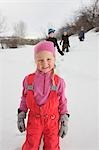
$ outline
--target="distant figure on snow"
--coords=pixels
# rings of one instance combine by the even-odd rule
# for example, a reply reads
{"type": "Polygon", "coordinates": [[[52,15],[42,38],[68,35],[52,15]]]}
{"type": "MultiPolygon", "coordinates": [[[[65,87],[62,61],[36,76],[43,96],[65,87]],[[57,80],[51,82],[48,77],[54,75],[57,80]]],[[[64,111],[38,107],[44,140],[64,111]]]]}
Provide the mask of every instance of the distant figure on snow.
{"type": "Polygon", "coordinates": [[[48,38],[45,40],[50,41],[54,43],[54,47],[57,47],[58,52],[63,56],[65,54],[61,51],[56,38],[55,37],[55,33],[54,35],[55,30],[50,28],[49,30],[48,28],[48,38]]]}
{"type": "Polygon", "coordinates": [[[79,40],[82,41],[84,41],[85,37],[85,34],[84,29],[85,28],[81,27],[81,32],[80,30],[78,37],[79,35],[79,40]]]}
{"type": "Polygon", "coordinates": [[[66,48],[66,52],[69,52],[69,46],[70,48],[69,40],[69,36],[67,31],[65,29],[61,39],[60,44],[60,46],[62,42],[62,50],[64,53],[66,48]]]}

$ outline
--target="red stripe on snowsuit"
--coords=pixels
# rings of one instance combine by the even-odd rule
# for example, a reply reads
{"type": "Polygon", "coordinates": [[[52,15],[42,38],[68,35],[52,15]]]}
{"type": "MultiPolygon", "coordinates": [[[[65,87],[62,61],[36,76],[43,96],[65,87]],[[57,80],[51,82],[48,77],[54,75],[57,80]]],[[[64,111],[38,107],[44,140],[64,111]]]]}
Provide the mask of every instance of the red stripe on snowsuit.
{"type": "MultiPolygon", "coordinates": [[[[60,150],[59,143],[59,134],[58,136],[59,128],[59,109],[58,111],[59,106],[59,102],[56,90],[51,90],[51,91],[48,98],[47,102],[43,105],[41,106],[37,105],[34,97],[34,93],[32,90],[28,90],[27,93],[26,102],[27,106],[29,109],[30,110],[28,116],[27,129],[26,140],[24,144],[23,145],[22,150],[39,150],[40,142],[41,142],[42,134],[44,137],[44,145],[43,149],[46,150],[60,150]]],[[[28,80],[28,84],[34,83],[33,82],[35,75],[33,74],[29,76],[28,80]]],[[[55,74],[55,83],[57,86],[58,80],[58,78],[55,74]]]]}

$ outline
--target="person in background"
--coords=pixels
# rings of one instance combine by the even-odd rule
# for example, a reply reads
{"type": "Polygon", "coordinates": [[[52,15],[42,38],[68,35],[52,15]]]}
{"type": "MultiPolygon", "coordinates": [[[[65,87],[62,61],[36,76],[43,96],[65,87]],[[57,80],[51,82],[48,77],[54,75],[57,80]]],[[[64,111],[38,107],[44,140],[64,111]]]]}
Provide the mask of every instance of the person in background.
{"type": "Polygon", "coordinates": [[[85,37],[84,27],[81,27],[81,29],[78,35],[80,41],[84,41],[85,37]]]}
{"type": "Polygon", "coordinates": [[[43,135],[43,142],[44,144],[43,149],[46,150],[60,150],[59,137],[59,136],[63,138],[67,133],[68,127],[68,119],[69,115],[67,107],[67,99],[65,96],[65,84],[64,79],[61,78],[61,77],[54,73],[55,65],[55,48],[53,42],[44,40],[40,42],[35,46],[34,51],[34,56],[35,62],[37,67],[35,72],[26,76],[23,81],[23,90],[19,108],[18,109],[18,116],[17,125],[20,132],[24,132],[26,129],[26,138],[25,142],[22,147],[22,150],[39,150],[42,137],[43,135]],[[25,121],[27,113],[28,112],[27,128],[25,125],[25,121]]]}
{"type": "Polygon", "coordinates": [[[66,52],[69,52],[69,46],[70,48],[69,40],[69,36],[67,31],[65,29],[64,31],[60,42],[60,46],[62,42],[62,50],[64,53],[66,48],[66,52]]]}
{"type": "Polygon", "coordinates": [[[65,54],[61,51],[56,38],[55,37],[55,30],[51,28],[49,29],[48,30],[48,38],[45,40],[53,42],[55,47],[57,47],[58,52],[63,56],[65,54]]]}

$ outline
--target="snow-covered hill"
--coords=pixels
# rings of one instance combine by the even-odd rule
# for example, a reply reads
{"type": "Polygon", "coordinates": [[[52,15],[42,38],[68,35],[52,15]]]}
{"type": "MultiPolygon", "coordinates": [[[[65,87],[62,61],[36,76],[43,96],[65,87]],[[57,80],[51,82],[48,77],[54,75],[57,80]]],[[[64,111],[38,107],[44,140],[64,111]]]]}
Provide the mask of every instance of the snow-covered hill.
{"type": "MultiPolygon", "coordinates": [[[[99,124],[98,115],[99,115],[98,108],[98,85],[97,83],[99,74],[98,73],[98,47],[99,33],[95,33],[92,31],[86,33],[86,38],[84,42],[80,42],[76,36],[70,36],[70,52],[62,56],[57,53],[57,59],[56,64],[57,68],[56,71],[59,75],[65,79],[67,86],[66,93],[68,100],[68,107],[71,115],[69,123],[69,128],[67,136],[63,139],[61,139],[61,150],[98,150],[99,146],[99,141],[98,137],[99,133],[98,122],[99,124]]],[[[17,121],[17,109],[19,105],[21,95],[22,87],[22,81],[25,76],[35,70],[35,66],[33,58],[33,46],[27,46],[26,47],[17,49],[8,49],[0,50],[0,150],[19,150],[25,138],[25,133],[21,134],[17,129],[16,123],[17,121]]]]}

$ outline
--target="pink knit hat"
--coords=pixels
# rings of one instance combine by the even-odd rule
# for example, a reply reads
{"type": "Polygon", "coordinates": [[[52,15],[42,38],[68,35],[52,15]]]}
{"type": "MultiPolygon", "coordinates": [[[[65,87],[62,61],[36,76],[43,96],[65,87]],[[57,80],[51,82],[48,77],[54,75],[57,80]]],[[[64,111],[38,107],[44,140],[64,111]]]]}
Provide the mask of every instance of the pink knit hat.
{"type": "Polygon", "coordinates": [[[55,50],[54,43],[53,42],[44,40],[45,41],[42,41],[35,45],[34,50],[34,52],[35,54],[43,51],[47,51],[53,53],[54,57],[55,55],[55,50]]]}

